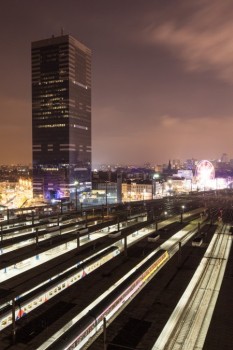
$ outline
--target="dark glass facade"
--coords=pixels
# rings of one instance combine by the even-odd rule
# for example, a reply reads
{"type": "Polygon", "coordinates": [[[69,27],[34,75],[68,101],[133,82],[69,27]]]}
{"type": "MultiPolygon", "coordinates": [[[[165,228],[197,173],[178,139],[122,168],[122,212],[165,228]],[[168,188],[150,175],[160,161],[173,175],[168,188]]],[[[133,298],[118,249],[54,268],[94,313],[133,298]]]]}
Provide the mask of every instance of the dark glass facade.
{"type": "Polygon", "coordinates": [[[32,59],[32,112],[33,166],[33,190],[34,196],[40,195],[46,198],[53,198],[70,197],[75,190],[74,183],[78,182],[80,191],[90,188],[91,176],[91,50],[68,34],[39,41],[32,43],[31,55],[32,59]]]}

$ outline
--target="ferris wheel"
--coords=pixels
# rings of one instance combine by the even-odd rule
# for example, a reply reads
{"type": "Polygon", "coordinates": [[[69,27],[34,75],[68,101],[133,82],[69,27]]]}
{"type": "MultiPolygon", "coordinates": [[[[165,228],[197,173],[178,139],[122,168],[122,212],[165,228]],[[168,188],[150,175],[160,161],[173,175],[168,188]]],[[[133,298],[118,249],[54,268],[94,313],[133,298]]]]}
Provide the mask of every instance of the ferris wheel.
{"type": "Polygon", "coordinates": [[[199,162],[196,167],[196,177],[198,181],[198,182],[206,184],[207,183],[215,178],[215,169],[213,165],[210,161],[206,160],[203,160],[199,162]]]}

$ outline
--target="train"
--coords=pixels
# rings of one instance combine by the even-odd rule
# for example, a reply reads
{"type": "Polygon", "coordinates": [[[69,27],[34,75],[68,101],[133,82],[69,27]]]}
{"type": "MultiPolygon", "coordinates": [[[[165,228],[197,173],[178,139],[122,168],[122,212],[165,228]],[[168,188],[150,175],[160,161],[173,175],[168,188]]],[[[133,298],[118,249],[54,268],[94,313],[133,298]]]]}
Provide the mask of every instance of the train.
{"type": "Polygon", "coordinates": [[[153,277],[155,272],[169,259],[169,253],[165,250],[161,249],[136,270],[123,282],[102,301],[97,305],[85,316],[76,323],[71,328],[48,347],[49,350],[65,350],[80,349],[95,335],[99,332],[103,325],[104,317],[107,321],[123,307],[127,305],[140,291],[149,281],[153,277]]]}
{"type": "MultiPolygon", "coordinates": [[[[25,295],[18,297],[15,301],[15,317],[16,321],[33,310],[34,309],[75,283],[99,267],[119,254],[120,254],[120,249],[116,246],[111,246],[103,251],[88,259],[79,263],[72,268],[62,274],[55,277],[44,284],[35,290],[33,290],[25,295]]],[[[12,324],[12,306],[8,304],[0,310],[0,331],[12,324]]]]}

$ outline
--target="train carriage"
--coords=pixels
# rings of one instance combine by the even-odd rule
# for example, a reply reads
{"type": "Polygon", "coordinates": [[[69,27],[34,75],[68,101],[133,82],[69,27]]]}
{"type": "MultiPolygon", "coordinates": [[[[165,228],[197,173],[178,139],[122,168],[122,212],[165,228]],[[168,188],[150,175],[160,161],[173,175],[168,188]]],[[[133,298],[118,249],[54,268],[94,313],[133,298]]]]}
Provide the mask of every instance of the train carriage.
{"type": "MultiPolygon", "coordinates": [[[[113,246],[106,249],[105,250],[77,266],[69,270],[49,281],[48,281],[37,289],[32,291],[25,295],[16,299],[15,310],[15,316],[16,320],[20,319],[23,316],[30,312],[38,306],[53,297],[81,279],[108,261],[113,258],[120,253],[119,247],[113,246]]],[[[0,313],[0,331],[12,323],[12,307],[9,303],[0,313]]]]}

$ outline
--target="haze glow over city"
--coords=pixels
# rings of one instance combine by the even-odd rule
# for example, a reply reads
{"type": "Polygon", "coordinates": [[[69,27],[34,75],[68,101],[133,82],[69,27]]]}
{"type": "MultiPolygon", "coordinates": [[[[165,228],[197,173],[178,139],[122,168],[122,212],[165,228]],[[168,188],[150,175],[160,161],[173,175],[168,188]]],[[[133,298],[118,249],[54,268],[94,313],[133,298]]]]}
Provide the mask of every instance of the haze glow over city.
{"type": "Polygon", "coordinates": [[[48,2],[8,0],[1,5],[1,64],[0,101],[1,125],[0,134],[1,164],[24,163],[32,163],[31,112],[31,77],[30,46],[32,41],[43,39],[53,35],[59,36],[62,29],[65,34],[71,34],[92,49],[92,139],[93,165],[103,163],[143,164],[147,162],[156,163],[167,163],[169,159],[216,159],[224,152],[233,158],[231,131],[233,126],[232,79],[232,19],[233,5],[231,1],[151,1],[128,0],[121,2],[111,0],[89,1],[70,1],[52,0],[48,2]]]}

